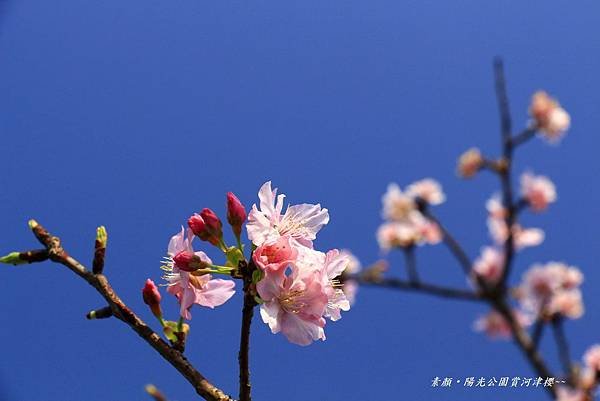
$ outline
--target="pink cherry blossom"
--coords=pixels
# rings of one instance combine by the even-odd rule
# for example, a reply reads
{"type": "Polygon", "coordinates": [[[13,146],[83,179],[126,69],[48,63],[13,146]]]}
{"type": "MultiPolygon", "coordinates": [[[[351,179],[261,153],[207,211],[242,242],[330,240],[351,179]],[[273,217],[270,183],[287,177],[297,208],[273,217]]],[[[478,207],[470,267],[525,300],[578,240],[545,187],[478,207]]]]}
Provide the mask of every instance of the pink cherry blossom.
{"type": "Polygon", "coordinates": [[[550,142],[555,142],[559,140],[570,127],[570,116],[559,104],[556,100],[552,98],[544,91],[537,91],[532,97],[529,113],[533,119],[534,123],[540,130],[543,136],[550,142]]]}
{"type": "Polygon", "coordinates": [[[292,243],[292,238],[288,235],[280,237],[272,243],[267,242],[256,248],[253,254],[253,258],[256,265],[264,271],[271,272],[277,272],[294,262],[298,256],[298,250],[292,243]]]}
{"type": "Polygon", "coordinates": [[[408,247],[414,245],[421,245],[426,243],[433,245],[438,243],[442,240],[442,235],[438,225],[425,218],[419,211],[413,210],[407,217],[400,221],[385,222],[379,228],[377,232],[377,238],[380,248],[385,251],[398,247],[408,247]]]}
{"type": "Polygon", "coordinates": [[[585,353],[583,357],[584,362],[587,367],[592,370],[596,372],[600,372],[600,344],[597,344],[590,347],[585,353]]]}
{"type": "Polygon", "coordinates": [[[198,276],[193,273],[184,271],[175,266],[172,258],[183,251],[192,253],[202,260],[206,264],[211,265],[213,261],[203,252],[194,252],[192,242],[194,237],[192,231],[188,230],[187,236],[182,226],[181,232],[172,237],[168,246],[168,257],[166,263],[161,267],[165,272],[163,277],[167,282],[167,292],[175,296],[178,300],[180,304],[180,313],[182,317],[189,320],[191,317],[190,309],[194,303],[211,308],[221,305],[233,296],[235,283],[231,280],[214,279],[208,274],[198,276]]]}
{"type": "Polygon", "coordinates": [[[382,198],[383,207],[382,218],[393,221],[401,221],[406,219],[409,215],[415,211],[416,207],[413,196],[410,195],[401,191],[400,187],[394,183],[389,184],[386,192],[382,198]]]}
{"type": "MultiPolygon", "coordinates": [[[[512,228],[514,245],[517,250],[520,250],[527,247],[531,247],[539,245],[544,241],[545,235],[543,230],[536,228],[524,228],[518,224],[514,224],[512,228]]],[[[488,227],[491,236],[495,243],[501,245],[505,243],[508,236],[508,232],[506,224],[503,219],[489,218],[488,221],[488,227]]]]}
{"type": "Polygon", "coordinates": [[[408,195],[414,198],[418,197],[422,199],[428,203],[432,205],[439,205],[445,201],[445,194],[443,193],[441,185],[435,180],[430,178],[426,178],[415,182],[407,187],[406,192],[408,195]]]}
{"type": "Polygon", "coordinates": [[[504,253],[495,247],[488,247],[483,248],[480,256],[475,261],[473,267],[473,272],[487,283],[494,284],[502,277],[504,266],[504,253]]]}
{"type": "Polygon", "coordinates": [[[555,202],[557,197],[555,187],[553,183],[547,177],[538,175],[538,177],[530,173],[524,173],[521,177],[521,191],[524,199],[526,200],[533,211],[538,212],[545,210],[549,204],[555,202]]]}
{"type": "Polygon", "coordinates": [[[503,205],[499,195],[495,193],[486,203],[486,208],[488,212],[490,219],[494,219],[503,220],[506,216],[507,212],[503,205]]]}
{"type": "MultiPolygon", "coordinates": [[[[477,331],[483,332],[491,338],[507,339],[512,337],[512,333],[510,325],[502,315],[493,309],[487,314],[480,317],[474,322],[474,329],[477,331]]],[[[513,310],[513,315],[520,326],[525,327],[531,325],[531,320],[529,317],[518,310],[513,310]]]]}
{"type": "MultiPolygon", "coordinates": [[[[361,263],[357,257],[348,250],[343,250],[339,251],[344,255],[348,261],[346,268],[343,273],[344,276],[350,276],[358,273],[362,268],[361,263]]],[[[357,281],[353,279],[348,279],[344,279],[343,288],[344,293],[351,307],[355,303],[357,291],[359,286],[357,281]]]]}
{"type": "Polygon", "coordinates": [[[577,389],[573,389],[566,387],[561,386],[557,388],[557,396],[556,401],[587,401],[588,398],[583,390],[577,389]]]}
{"type": "Polygon", "coordinates": [[[574,319],[581,317],[584,311],[582,296],[579,287],[583,280],[583,276],[577,268],[558,262],[550,262],[544,265],[534,265],[524,274],[523,281],[520,287],[520,291],[521,295],[520,300],[523,306],[535,313],[539,313],[542,309],[551,314],[557,314],[574,319]]]}
{"type": "Polygon", "coordinates": [[[266,242],[272,242],[281,236],[288,235],[302,245],[312,247],[312,242],[316,237],[317,232],[330,221],[327,209],[321,208],[320,204],[302,204],[289,206],[283,215],[282,212],[285,195],[277,195],[277,190],[272,190],[270,181],[263,184],[259,191],[260,209],[254,204],[249,214],[247,228],[249,238],[256,246],[260,246],[266,242]]]}
{"type": "Polygon", "coordinates": [[[471,178],[480,170],[484,163],[484,160],[478,148],[471,148],[462,154],[459,159],[457,168],[457,172],[459,176],[466,178],[471,178]]]}
{"type": "Polygon", "coordinates": [[[257,291],[263,301],[260,310],[262,319],[270,328],[273,334],[282,332],[290,342],[305,346],[316,340],[325,340],[324,328],[325,324],[324,314],[329,300],[322,283],[322,272],[297,269],[292,269],[292,273],[288,275],[282,274],[267,274],[257,285],[257,291]]]}

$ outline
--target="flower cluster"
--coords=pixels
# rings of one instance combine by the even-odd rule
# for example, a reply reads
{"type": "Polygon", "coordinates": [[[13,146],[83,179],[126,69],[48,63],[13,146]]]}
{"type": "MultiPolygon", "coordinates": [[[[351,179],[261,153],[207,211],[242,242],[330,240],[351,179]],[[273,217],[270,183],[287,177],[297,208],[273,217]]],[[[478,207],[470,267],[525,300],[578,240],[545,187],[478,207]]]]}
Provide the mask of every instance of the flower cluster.
{"type": "Polygon", "coordinates": [[[319,230],[329,222],[328,211],[319,205],[307,204],[291,205],[283,212],[284,195],[271,188],[271,182],[266,182],[259,191],[259,205],[254,204],[249,214],[247,228],[248,236],[256,248],[253,254],[253,261],[260,270],[262,276],[255,286],[261,300],[260,315],[273,333],[283,333],[290,342],[301,345],[307,345],[316,340],[325,340],[324,328],[327,318],[333,322],[341,318],[341,311],[349,311],[350,303],[341,287],[339,277],[347,267],[349,261],[346,255],[335,249],[324,253],[314,249],[313,243],[319,230]]]}
{"type": "Polygon", "coordinates": [[[377,239],[381,249],[386,251],[392,248],[404,248],[427,243],[436,244],[440,242],[442,236],[438,225],[428,219],[419,211],[418,202],[424,202],[430,205],[439,205],[445,201],[445,196],[439,183],[432,179],[423,179],[408,186],[403,193],[398,185],[393,183],[389,185],[387,191],[382,197],[383,209],[382,216],[386,221],[378,228],[377,239]]]}
{"type": "Polygon", "coordinates": [[[534,265],[524,274],[522,283],[519,288],[519,299],[523,308],[539,315],[556,316],[562,316],[575,319],[583,315],[584,309],[581,292],[579,288],[583,280],[583,275],[578,268],[557,262],[550,262],[544,265],[534,265]]]}
{"type": "Polygon", "coordinates": [[[570,127],[570,116],[560,105],[556,100],[552,98],[544,91],[537,91],[532,97],[529,113],[533,120],[534,125],[548,141],[555,142],[559,140],[570,127]]]}

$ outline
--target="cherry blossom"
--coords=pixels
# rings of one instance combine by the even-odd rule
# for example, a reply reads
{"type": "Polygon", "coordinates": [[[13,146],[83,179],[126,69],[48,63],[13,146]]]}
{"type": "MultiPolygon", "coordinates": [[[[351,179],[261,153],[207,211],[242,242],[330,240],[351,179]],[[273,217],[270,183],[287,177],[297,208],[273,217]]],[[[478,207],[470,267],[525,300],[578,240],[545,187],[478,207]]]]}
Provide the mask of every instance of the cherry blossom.
{"type": "Polygon", "coordinates": [[[281,236],[288,235],[302,245],[312,247],[312,242],[316,237],[317,232],[330,221],[327,209],[321,208],[320,204],[301,204],[288,206],[286,210],[282,215],[284,194],[277,195],[277,189],[272,190],[270,180],[259,189],[260,210],[255,203],[248,216],[247,232],[250,239],[256,246],[260,246],[266,242],[274,241],[281,236]]]}
{"type": "Polygon", "coordinates": [[[521,177],[521,190],[523,198],[526,200],[533,211],[538,212],[545,210],[549,204],[555,202],[557,197],[555,186],[547,177],[539,175],[537,176],[530,173],[524,173],[521,177]]]}
{"type": "Polygon", "coordinates": [[[192,242],[194,237],[192,232],[188,229],[187,236],[182,226],[181,232],[173,236],[170,241],[168,247],[168,255],[162,268],[165,272],[163,277],[167,282],[167,292],[175,296],[180,304],[180,313],[183,318],[190,320],[191,318],[190,308],[195,304],[212,308],[221,305],[233,296],[235,283],[231,280],[215,279],[209,274],[196,275],[195,272],[189,272],[182,270],[175,265],[173,258],[177,255],[183,252],[192,253],[208,265],[212,265],[210,258],[202,251],[194,252],[192,242]]]}
{"type": "Polygon", "coordinates": [[[426,178],[415,182],[407,187],[406,193],[414,198],[418,197],[422,199],[428,203],[432,205],[439,205],[445,201],[445,194],[443,193],[441,185],[435,180],[430,178],[426,178]]]}
{"type": "MultiPolygon", "coordinates": [[[[482,316],[477,319],[474,324],[474,328],[476,331],[483,332],[491,338],[507,339],[512,337],[512,330],[510,325],[506,320],[499,312],[493,310],[482,316]]],[[[532,322],[530,317],[518,310],[513,310],[513,315],[519,325],[523,327],[529,326],[532,322]]]]}
{"type": "Polygon", "coordinates": [[[498,248],[489,246],[482,249],[481,255],[476,259],[473,265],[473,272],[487,283],[494,284],[502,277],[504,266],[504,254],[498,248]]]}
{"type": "Polygon", "coordinates": [[[552,98],[544,91],[537,91],[532,97],[529,112],[535,124],[540,130],[543,136],[550,142],[557,142],[570,127],[570,116],[559,104],[556,100],[552,98]]]}

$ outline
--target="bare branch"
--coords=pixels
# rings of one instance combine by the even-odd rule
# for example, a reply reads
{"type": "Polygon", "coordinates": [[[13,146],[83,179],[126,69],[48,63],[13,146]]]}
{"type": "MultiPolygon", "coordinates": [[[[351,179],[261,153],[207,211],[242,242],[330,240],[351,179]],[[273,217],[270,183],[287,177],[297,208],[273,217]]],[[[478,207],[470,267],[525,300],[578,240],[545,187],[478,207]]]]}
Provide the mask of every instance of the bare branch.
{"type": "Polygon", "coordinates": [[[174,349],[163,340],[124,303],[109,284],[107,278],[102,274],[94,274],[73,258],[62,248],[59,238],[53,236],[40,225],[32,220],[30,226],[36,237],[47,249],[51,260],[63,265],[83,279],[97,291],[106,301],[110,307],[115,317],[126,324],[154,349],[168,362],[181,373],[194,388],[199,395],[210,401],[232,401],[232,398],[211,383],[198,371],[192,365],[181,352],[174,349]]]}

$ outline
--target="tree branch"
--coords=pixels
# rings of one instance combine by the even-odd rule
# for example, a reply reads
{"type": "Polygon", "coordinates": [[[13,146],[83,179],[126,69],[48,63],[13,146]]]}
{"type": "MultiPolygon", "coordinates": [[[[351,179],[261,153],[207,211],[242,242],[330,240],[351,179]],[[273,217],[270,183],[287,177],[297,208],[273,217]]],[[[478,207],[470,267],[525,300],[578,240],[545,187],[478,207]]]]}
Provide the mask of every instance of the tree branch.
{"type": "Polygon", "coordinates": [[[468,290],[464,290],[445,287],[419,282],[404,281],[404,280],[393,278],[382,278],[377,280],[367,279],[359,275],[355,276],[350,276],[348,279],[356,280],[359,284],[364,285],[408,291],[415,292],[419,292],[446,298],[475,301],[484,301],[482,296],[474,292],[468,290]]]}
{"type": "Polygon", "coordinates": [[[252,274],[255,269],[254,263],[252,261],[248,264],[243,266],[242,273],[244,281],[244,293],[240,341],[240,345],[238,357],[239,367],[239,397],[240,401],[251,401],[251,389],[249,363],[249,349],[251,325],[254,311],[254,308],[257,304],[254,297],[252,279],[252,274]]]}
{"type": "Polygon", "coordinates": [[[53,236],[40,225],[32,220],[30,226],[35,236],[47,248],[50,259],[65,266],[74,273],[83,279],[97,291],[106,301],[110,307],[115,317],[126,324],[154,349],[168,362],[184,376],[200,396],[210,401],[232,401],[232,398],[209,382],[200,372],[195,369],[182,353],[174,349],[163,340],[124,303],[109,284],[107,278],[102,274],[95,275],[75,259],[68,255],[61,245],[59,238],[53,236]]]}

